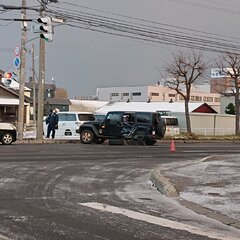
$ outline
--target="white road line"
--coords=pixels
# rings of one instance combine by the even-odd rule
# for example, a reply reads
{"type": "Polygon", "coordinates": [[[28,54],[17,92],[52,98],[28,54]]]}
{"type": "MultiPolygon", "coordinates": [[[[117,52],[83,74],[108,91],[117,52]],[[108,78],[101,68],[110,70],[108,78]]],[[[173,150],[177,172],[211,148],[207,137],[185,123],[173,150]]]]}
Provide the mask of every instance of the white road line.
{"type": "Polygon", "coordinates": [[[179,230],[187,231],[188,232],[202,236],[204,236],[215,239],[224,240],[239,240],[239,239],[221,234],[212,231],[210,232],[205,231],[207,230],[202,229],[189,225],[157,217],[142,213],[124,209],[109,205],[95,202],[89,202],[85,203],[79,203],[79,206],[80,205],[98,210],[112,213],[116,214],[120,214],[136,220],[140,220],[146,222],[157,225],[174,229],[179,230]]]}

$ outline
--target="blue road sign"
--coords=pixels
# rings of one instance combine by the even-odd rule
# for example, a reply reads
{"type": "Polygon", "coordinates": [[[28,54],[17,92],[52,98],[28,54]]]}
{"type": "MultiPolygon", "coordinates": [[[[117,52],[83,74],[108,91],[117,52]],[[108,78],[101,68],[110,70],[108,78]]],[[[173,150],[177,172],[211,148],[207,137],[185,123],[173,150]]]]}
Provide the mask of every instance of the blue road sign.
{"type": "Polygon", "coordinates": [[[13,61],[15,69],[19,69],[21,62],[21,61],[19,57],[15,57],[14,59],[14,63],[13,61]]]}

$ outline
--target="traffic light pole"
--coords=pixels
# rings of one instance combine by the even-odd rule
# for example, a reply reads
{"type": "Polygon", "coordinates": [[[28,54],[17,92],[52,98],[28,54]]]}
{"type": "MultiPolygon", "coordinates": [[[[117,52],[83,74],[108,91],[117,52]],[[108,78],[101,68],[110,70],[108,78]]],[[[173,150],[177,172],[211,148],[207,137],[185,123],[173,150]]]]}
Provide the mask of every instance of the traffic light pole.
{"type": "MultiPolygon", "coordinates": [[[[39,72],[38,91],[38,104],[37,123],[37,139],[38,141],[42,141],[43,139],[43,125],[44,107],[44,94],[45,76],[45,40],[41,38],[40,37],[39,56],[39,72]]],[[[41,17],[44,17],[45,15],[45,4],[43,10],[41,13],[41,17]]]]}
{"type": "MultiPolygon", "coordinates": [[[[19,84],[19,99],[18,118],[18,138],[19,140],[23,140],[23,136],[24,120],[24,98],[25,80],[25,76],[26,58],[25,53],[26,37],[26,33],[27,29],[25,24],[27,23],[23,21],[22,20],[21,33],[21,52],[20,57],[21,61],[20,68],[19,77],[20,75],[19,84]]],[[[22,19],[26,19],[26,0],[22,0],[22,19]]]]}

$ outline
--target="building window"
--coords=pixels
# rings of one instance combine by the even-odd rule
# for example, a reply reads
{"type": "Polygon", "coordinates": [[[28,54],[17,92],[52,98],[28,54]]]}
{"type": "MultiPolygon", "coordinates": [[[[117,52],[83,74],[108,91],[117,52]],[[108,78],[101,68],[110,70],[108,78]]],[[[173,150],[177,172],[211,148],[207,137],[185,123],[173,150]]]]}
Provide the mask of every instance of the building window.
{"type": "Polygon", "coordinates": [[[141,92],[134,92],[133,91],[132,96],[141,96],[141,92]]]}
{"type": "Polygon", "coordinates": [[[216,97],[214,98],[214,102],[220,102],[220,98],[216,97]]]}
{"type": "Polygon", "coordinates": [[[202,101],[202,97],[200,96],[191,96],[191,101],[202,101]]]}
{"type": "Polygon", "coordinates": [[[169,94],[168,96],[172,98],[175,98],[175,94],[169,94]]]}
{"type": "Polygon", "coordinates": [[[159,96],[159,93],[157,93],[151,92],[150,95],[153,96],[159,96]]]}
{"type": "Polygon", "coordinates": [[[125,96],[129,96],[129,93],[124,93],[121,95],[125,96]]]}
{"type": "Polygon", "coordinates": [[[213,97],[203,97],[203,101],[206,102],[213,102],[213,97]]]}
{"type": "Polygon", "coordinates": [[[111,93],[111,96],[119,96],[119,93],[111,93]]]}
{"type": "Polygon", "coordinates": [[[201,96],[197,96],[196,99],[196,101],[202,101],[202,97],[201,96]]]}

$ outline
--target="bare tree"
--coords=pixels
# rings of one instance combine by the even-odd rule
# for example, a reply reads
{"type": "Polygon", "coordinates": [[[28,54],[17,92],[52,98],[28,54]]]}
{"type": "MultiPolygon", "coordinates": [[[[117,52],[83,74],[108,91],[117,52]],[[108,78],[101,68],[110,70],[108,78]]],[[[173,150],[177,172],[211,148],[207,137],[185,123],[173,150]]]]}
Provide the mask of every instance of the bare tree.
{"type": "MultiPolygon", "coordinates": [[[[240,117],[239,116],[240,112],[239,109],[240,105],[239,102],[240,82],[240,54],[227,52],[226,53],[220,54],[217,61],[216,62],[218,70],[219,68],[219,73],[225,77],[223,81],[219,81],[219,85],[222,92],[220,93],[224,94],[228,92],[229,90],[232,91],[232,95],[234,96],[235,102],[236,119],[235,122],[235,134],[237,135],[240,133],[239,128],[239,121],[240,117]]],[[[217,81],[215,81],[215,84],[217,84],[217,81]]]]}
{"type": "Polygon", "coordinates": [[[182,96],[184,100],[185,104],[185,112],[187,131],[189,133],[191,133],[191,125],[189,111],[189,104],[191,92],[192,84],[201,76],[206,72],[207,66],[204,61],[202,52],[191,51],[187,53],[179,52],[177,55],[173,54],[173,58],[172,62],[166,65],[165,70],[168,75],[168,78],[164,79],[165,86],[171,89],[176,91],[176,93],[182,96]]]}

